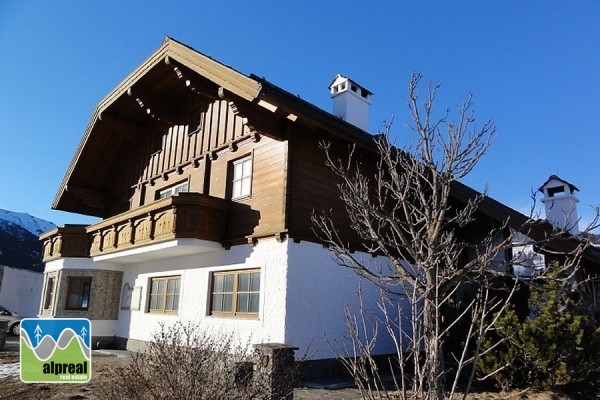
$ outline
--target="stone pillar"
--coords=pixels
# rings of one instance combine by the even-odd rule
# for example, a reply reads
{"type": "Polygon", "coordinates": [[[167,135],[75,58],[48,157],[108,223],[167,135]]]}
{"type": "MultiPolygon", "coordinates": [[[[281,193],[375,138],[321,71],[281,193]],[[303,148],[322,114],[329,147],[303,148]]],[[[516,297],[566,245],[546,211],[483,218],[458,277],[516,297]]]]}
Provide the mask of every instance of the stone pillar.
{"type": "Polygon", "coordinates": [[[255,367],[255,379],[260,379],[266,387],[267,392],[265,398],[270,400],[281,399],[289,400],[293,399],[293,390],[297,382],[297,372],[294,355],[297,347],[279,343],[263,343],[253,345],[254,349],[255,367]]]}
{"type": "Polygon", "coordinates": [[[8,326],[8,321],[0,321],[0,351],[4,351],[5,349],[5,345],[7,336],[8,326]]]}

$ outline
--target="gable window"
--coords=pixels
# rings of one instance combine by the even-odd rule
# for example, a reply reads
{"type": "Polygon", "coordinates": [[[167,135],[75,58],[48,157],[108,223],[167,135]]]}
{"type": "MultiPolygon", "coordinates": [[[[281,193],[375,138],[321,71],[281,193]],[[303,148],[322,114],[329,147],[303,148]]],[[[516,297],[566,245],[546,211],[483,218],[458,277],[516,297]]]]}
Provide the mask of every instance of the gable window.
{"type": "Polygon", "coordinates": [[[174,313],[178,312],[180,284],[181,276],[170,276],[168,277],[161,277],[151,278],[150,283],[150,294],[148,311],[154,313],[174,313]]]}
{"type": "Polygon", "coordinates": [[[158,191],[157,192],[156,198],[157,200],[169,197],[181,192],[188,192],[189,190],[189,183],[190,182],[186,181],[180,183],[158,191]]]}
{"type": "Polygon", "coordinates": [[[91,277],[68,277],[67,300],[65,309],[70,310],[88,310],[90,295],[92,279],[91,277]]]}
{"type": "Polygon", "coordinates": [[[252,170],[252,160],[250,156],[237,160],[232,163],[232,199],[238,199],[250,196],[251,192],[252,170]]]}
{"type": "Polygon", "coordinates": [[[254,269],[252,270],[217,272],[213,273],[212,279],[210,315],[222,316],[258,318],[260,291],[260,269],[254,269]]]}

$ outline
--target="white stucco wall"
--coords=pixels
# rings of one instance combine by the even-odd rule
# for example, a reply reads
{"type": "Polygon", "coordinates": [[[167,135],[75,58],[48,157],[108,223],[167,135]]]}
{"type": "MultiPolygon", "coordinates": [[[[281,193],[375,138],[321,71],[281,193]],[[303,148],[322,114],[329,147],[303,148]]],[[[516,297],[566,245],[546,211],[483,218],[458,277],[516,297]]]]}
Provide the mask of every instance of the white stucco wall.
{"type": "MultiPolygon", "coordinates": [[[[201,327],[217,332],[233,332],[240,337],[240,343],[283,342],[285,337],[285,316],[287,244],[278,242],[274,240],[261,240],[254,248],[246,245],[232,247],[230,250],[221,250],[198,254],[132,264],[127,264],[124,268],[123,284],[133,288],[141,288],[140,305],[139,310],[120,310],[116,336],[146,341],[151,339],[153,334],[159,330],[161,322],[168,324],[178,321],[199,323],[201,327]],[[210,316],[208,311],[210,275],[214,271],[261,268],[259,320],[232,318],[221,318],[210,316]],[[181,275],[179,310],[178,315],[160,315],[147,312],[149,281],[152,276],[181,275]]],[[[135,304],[135,294],[133,298],[135,304]]]]}
{"type": "MultiPolygon", "coordinates": [[[[148,342],[164,323],[168,325],[178,321],[198,323],[200,327],[216,334],[233,333],[239,338],[241,344],[268,342],[283,343],[300,347],[297,356],[308,359],[332,358],[343,355],[336,343],[344,346],[348,330],[346,325],[345,310],[347,306],[352,315],[359,316],[358,292],[360,287],[363,295],[369,332],[374,326],[376,318],[382,316],[377,306],[380,291],[372,283],[358,278],[355,272],[336,264],[323,246],[308,242],[295,243],[289,239],[279,242],[274,239],[261,239],[254,247],[239,245],[227,250],[223,249],[201,253],[122,264],[111,263],[109,259],[101,261],[66,259],[47,264],[46,270],[69,268],[88,269],[111,269],[123,271],[118,321],[91,321],[95,336],[115,336],[148,342]],[[261,273],[259,319],[249,319],[214,317],[209,315],[210,278],[212,272],[259,268],[261,273]],[[177,315],[147,313],[150,277],[181,275],[179,309],[177,315]]],[[[383,328],[379,326],[379,336],[374,353],[389,353],[395,351],[383,328]]],[[[375,267],[386,260],[355,252],[356,257],[375,267]]]]}
{"type": "MultiPolygon", "coordinates": [[[[298,356],[306,355],[308,359],[332,358],[344,355],[339,347],[350,343],[344,339],[348,334],[345,315],[346,306],[351,316],[361,317],[358,297],[359,287],[362,294],[369,336],[375,326],[377,318],[381,318],[382,314],[377,305],[380,298],[380,291],[376,286],[364,279],[360,279],[355,272],[334,262],[329,252],[320,245],[308,242],[294,243],[289,242],[288,288],[285,343],[299,347],[298,356]]],[[[374,354],[394,353],[394,347],[383,327],[380,323],[378,327],[379,332],[374,354]]],[[[374,258],[367,254],[357,253],[353,255],[366,265],[376,268],[387,261],[382,258],[374,258]]]]}
{"type": "Polygon", "coordinates": [[[36,317],[38,313],[43,283],[43,274],[26,270],[8,267],[1,267],[4,269],[0,286],[0,304],[11,310],[28,317],[36,317]]]}

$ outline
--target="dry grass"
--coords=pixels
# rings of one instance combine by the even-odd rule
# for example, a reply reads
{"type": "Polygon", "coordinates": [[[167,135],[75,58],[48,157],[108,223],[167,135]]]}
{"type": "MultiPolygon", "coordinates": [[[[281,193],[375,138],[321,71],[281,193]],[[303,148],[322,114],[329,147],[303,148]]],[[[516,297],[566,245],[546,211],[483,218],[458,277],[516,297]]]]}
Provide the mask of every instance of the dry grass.
{"type": "MultiPolygon", "coordinates": [[[[41,384],[23,383],[18,376],[2,378],[0,386],[0,399],[9,399],[32,400],[42,399],[55,400],[79,400],[77,399],[99,400],[103,399],[101,387],[109,383],[114,375],[115,368],[128,362],[129,358],[96,356],[92,359],[92,377],[91,381],[87,383],[59,384],[41,384]]],[[[19,362],[19,352],[4,352],[0,354],[0,364],[7,364],[19,362]]]]}
{"type": "MultiPolygon", "coordinates": [[[[21,382],[18,376],[0,379],[0,399],[41,400],[100,400],[104,399],[102,387],[114,382],[115,372],[118,366],[122,366],[131,361],[131,358],[126,357],[106,356],[94,355],[92,362],[92,378],[89,383],[81,384],[28,384],[21,382]]],[[[487,400],[560,400],[584,399],[587,397],[573,396],[551,392],[535,393],[527,390],[520,392],[475,392],[470,395],[468,399],[487,400]]],[[[294,398],[298,400],[314,400],[318,399],[329,400],[340,399],[351,400],[360,399],[360,395],[357,389],[332,390],[297,389],[294,398]]],[[[19,352],[0,352],[0,365],[19,362],[19,352]]]]}

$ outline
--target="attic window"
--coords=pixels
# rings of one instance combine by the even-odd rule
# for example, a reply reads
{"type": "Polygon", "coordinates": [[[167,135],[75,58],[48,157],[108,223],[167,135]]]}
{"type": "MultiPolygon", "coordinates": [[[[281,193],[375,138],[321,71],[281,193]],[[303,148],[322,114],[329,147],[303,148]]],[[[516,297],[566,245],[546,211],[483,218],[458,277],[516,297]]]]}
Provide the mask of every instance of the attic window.
{"type": "Polygon", "coordinates": [[[157,200],[172,196],[178,193],[183,192],[188,192],[189,190],[189,186],[188,181],[185,181],[169,187],[161,190],[157,191],[156,198],[157,200]]]}
{"type": "Polygon", "coordinates": [[[548,195],[549,197],[553,197],[558,194],[565,193],[564,186],[561,186],[559,187],[548,188],[548,195]]]}

